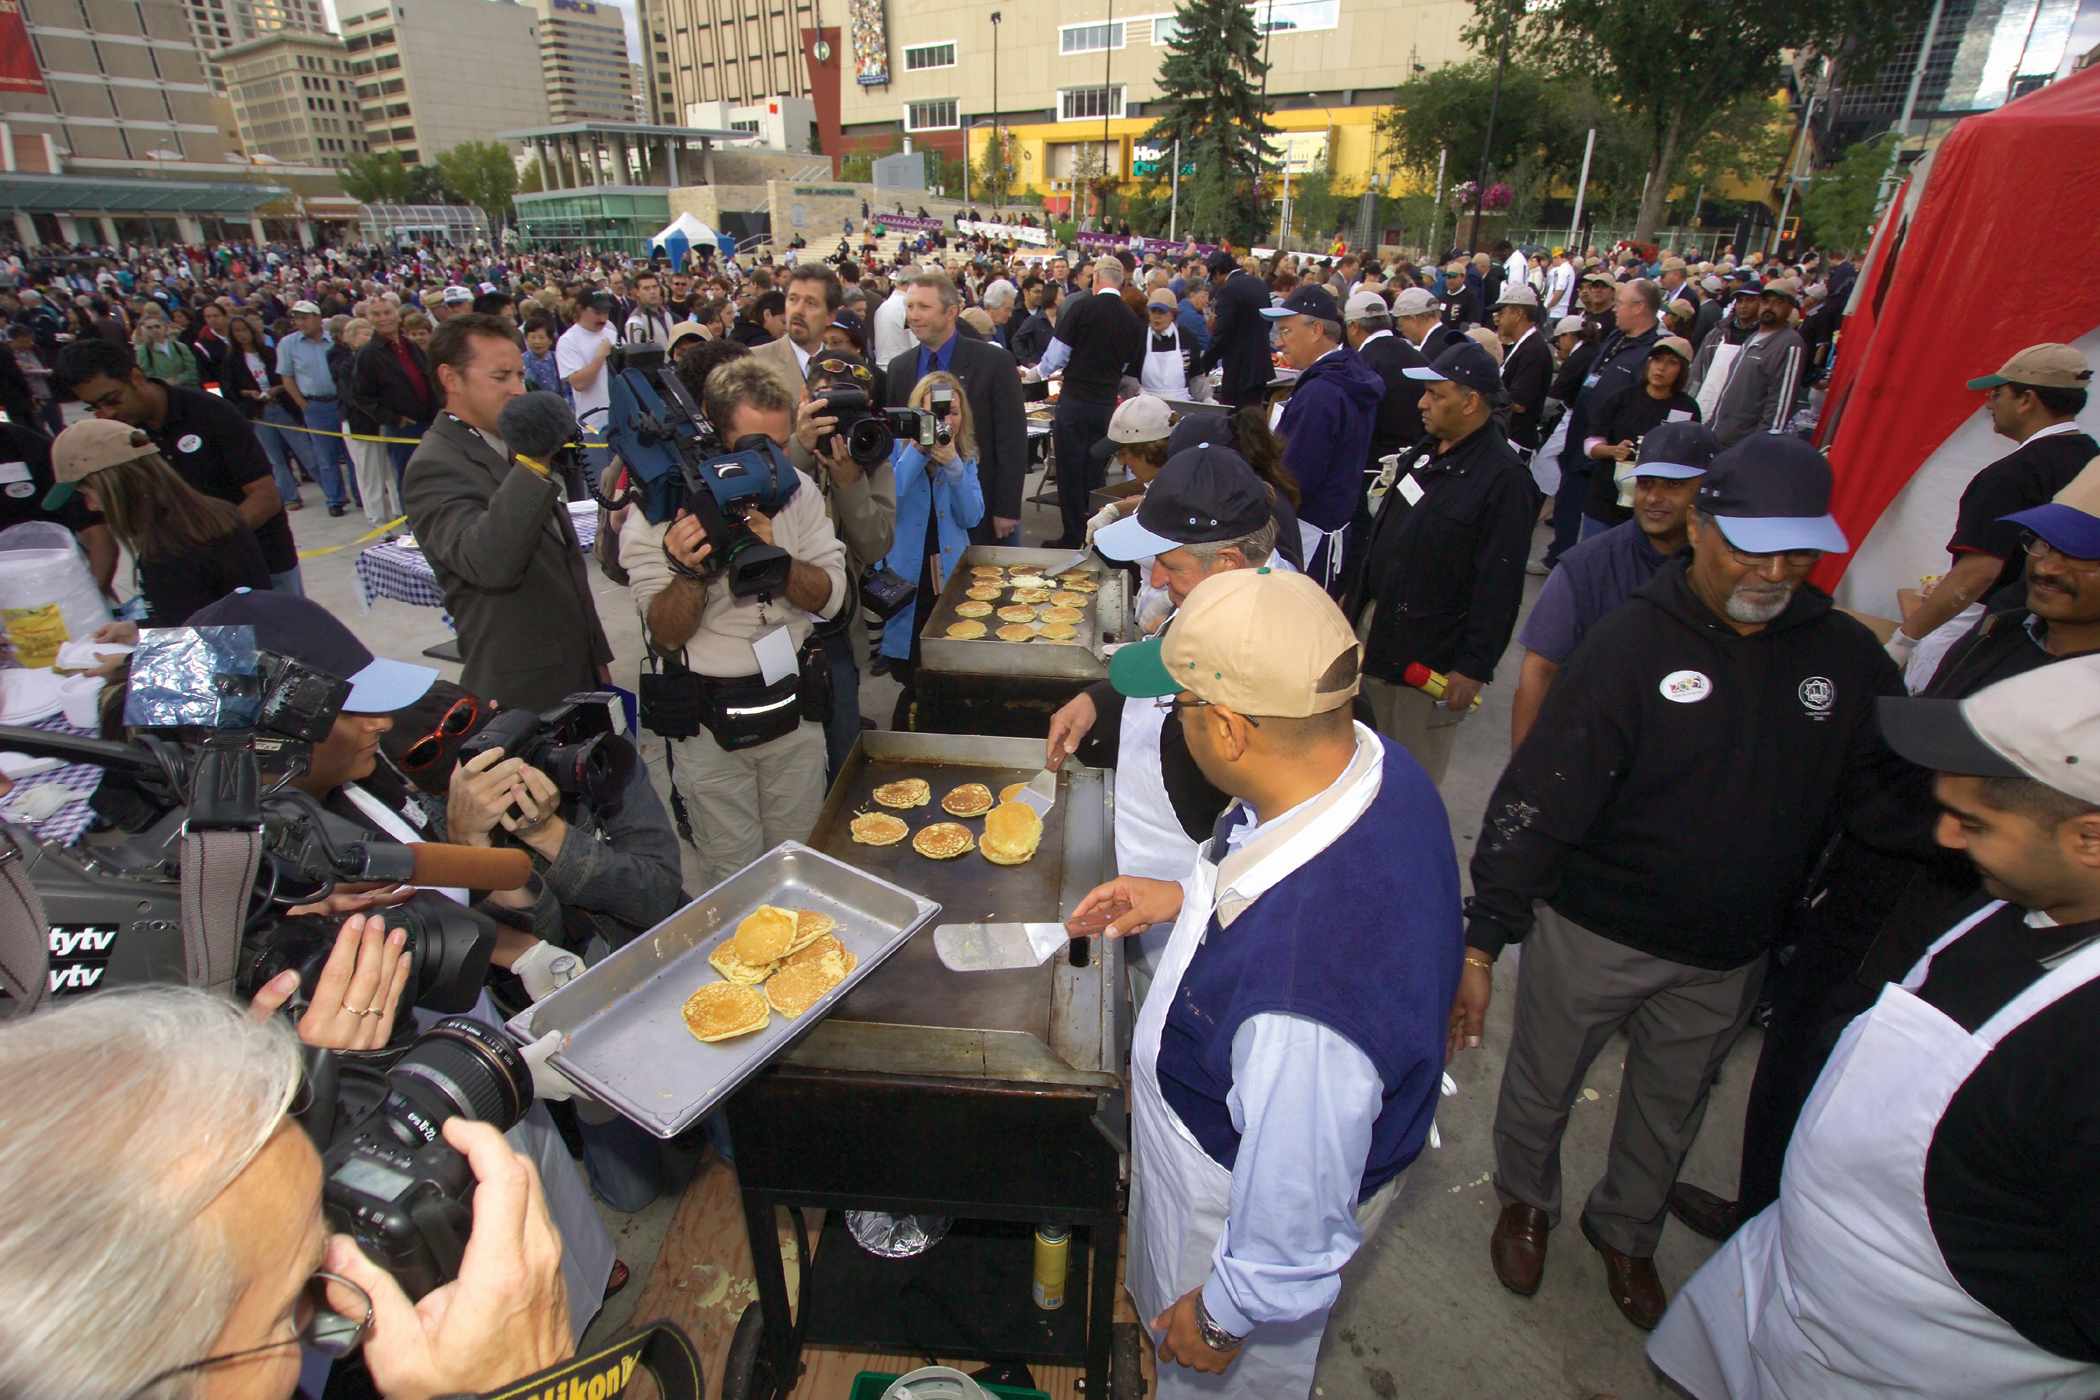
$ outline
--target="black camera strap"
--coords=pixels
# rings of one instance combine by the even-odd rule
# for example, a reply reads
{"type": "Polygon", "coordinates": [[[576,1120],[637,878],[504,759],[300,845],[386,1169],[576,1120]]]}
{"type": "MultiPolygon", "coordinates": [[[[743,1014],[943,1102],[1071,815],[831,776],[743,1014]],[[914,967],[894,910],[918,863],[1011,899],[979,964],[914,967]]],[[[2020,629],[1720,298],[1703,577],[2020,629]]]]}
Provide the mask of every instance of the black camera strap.
{"type": "Polygon", "coordinates": [[[612,1400],[624,1393],[638,1366],[651,1372],[663,1400],[704,1400],[704,1379],[701,1358],[684,1331],[671,1322],[661,1322],[485,1395],[481,1400],[612,1400]]]}
{"type": "Polygon", "coordinates": [[[0,829],[0,986],[22,1011],[33,1011],[49,996],[49,933],[42,902],[28,871],[14,831],[0,829]]]}

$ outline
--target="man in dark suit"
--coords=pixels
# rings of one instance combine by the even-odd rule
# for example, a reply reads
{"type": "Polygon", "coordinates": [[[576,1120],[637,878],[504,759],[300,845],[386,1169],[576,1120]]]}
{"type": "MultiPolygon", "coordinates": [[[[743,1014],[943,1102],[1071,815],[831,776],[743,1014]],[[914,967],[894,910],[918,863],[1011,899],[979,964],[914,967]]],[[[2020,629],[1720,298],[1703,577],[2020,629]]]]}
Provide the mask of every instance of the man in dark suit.
{"type": "Polygon", "coordinates": [[[1066,299],[1052,339],[1038,366],[1045,376],[1063,371],[1062,386],[1052,424],[1062,531],[1050,547],[1076,549],[1083,543],[1091,492],[1104,481],[1105,462],[1093,454],[1094,447],[1106,437],[1126,368],[1140,355],[1147,339],[1144,324],[1121,298],[1126,271],[1119,259],[1104,257],[1096,260],[1092,291],[1066,299]]]}
{"type": "Polygon", "coordinates": [[[959,334],[960,296],[947,274],[928,271],[906,282],[905,321],[916,343],[891,360],[887,368],[890,406],[907,407],[911,392],[925,374],[937,368],[953,373],[964,386],[976,427],[979,446],[978,475],[987,508],[986,518],[969,533],[976,544],[1016,543],[1028,457],[1026,422],[1018,370],[1012,356],[1003,347],[959,334]]]}
{"type": "MultiPolygon", "coordinates": [[[[1396,330],[1391,307],[1381,292],[1363,289],[1351,295],[1344,310],[1344,333],[1346,342],[1385,384],[1373,427],[1364,470],[1365,488],[1382,469],[1381,459],[1417,442],[1425,432],[1420,410],[1421,382],[1405,376],[1408,368],[1426,368],[1430,361],[1416,345],[1396,330]]],[[[1344,594],[1356,583],[1374,523],[1366,492],[1359,495],[1341,578],[1344,594]]]]}
{"type": "Polygon", "coordinates": [[[409,524],[434,571],[457,629],[464,665],[460,683],[468,691],[506,707],[543,711],[573,692],[603,688],[612,654],[598,616],[585,562],[565,500],[564,481],[540,464],[499,451],[498,417],[508,401],[524,391],[522,353],[507,322],[471,311],[451,316],[432,337],[427,364],[445,406],[411,455],[402,497],[409,524]]]}
{"type": "Polygon", "coordinates": [[[1498,334],[1506,347],[1501,367],[1502,381],[1511,398],[1509,439],[1527,461],[1540,444],[1540,420],[1553,376],[1553,356],[1539,327],[1540,307],[1538,297],[1527,285],[1506,286],[1491,311],[1498,334]]]}
{"type": "Polygon", "coordinates": [[[1190,367],[1191,375],[1201,375],[1222,363],[1223,371],[1217,397],[1235,408],[1264,397],[1274,374],[1270,321],[1261,314],[1272,305],[1266,284],[1241,269],[1230,253],[1220,251],[1212,254],[1206,264],[1211,274],[1211,298],[1215,316],[1211,342],[1190,367]]]}

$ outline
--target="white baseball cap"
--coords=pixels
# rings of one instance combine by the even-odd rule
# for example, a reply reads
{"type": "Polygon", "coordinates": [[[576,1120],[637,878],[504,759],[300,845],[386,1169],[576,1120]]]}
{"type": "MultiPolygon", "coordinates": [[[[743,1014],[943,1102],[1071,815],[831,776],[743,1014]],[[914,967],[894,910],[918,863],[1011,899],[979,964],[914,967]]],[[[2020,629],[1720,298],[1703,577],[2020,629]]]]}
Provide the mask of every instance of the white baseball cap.
{"type": "Polygon", "coordinates": [[[1390,312],[1397,317],[1420,315],[1438,311],[1442,305],[1428,290],[1420,287],[1408,287],[1397,293],[1390,312]]]}
{"type": "Polygon", "coordinates": [[[1384,297],[1378,292],[1371,290],[1359,290],[1349,297],[1344,310],[1344,321],[1360,321],[1371,316],[1388,316],[1392,313],[1384,297]]]}
{"type": "Polygon", "coordinates": [[[2090,804],[2100,804],[2100,655],[2069,659],[2004,680],[1961,700],[1885,696],[1878,701],[1880,725],[1890,746],[1910,761],[1939,772],[1986,777],[2025,777],[2090,804]]]}
{"type": "Polygon", "coordinates": [[[1565,315],[1556,322],[1553,333],[1555,338],[1564,334],[1579,333],[1584,329],[1585,321],[1581,315],[1565,315]]]}

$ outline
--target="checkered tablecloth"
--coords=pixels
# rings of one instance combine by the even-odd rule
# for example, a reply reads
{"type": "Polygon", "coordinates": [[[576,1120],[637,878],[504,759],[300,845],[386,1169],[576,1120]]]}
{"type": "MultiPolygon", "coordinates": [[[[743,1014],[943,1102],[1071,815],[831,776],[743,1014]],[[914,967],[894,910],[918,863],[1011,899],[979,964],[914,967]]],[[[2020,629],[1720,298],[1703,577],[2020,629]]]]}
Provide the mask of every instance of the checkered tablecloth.
{"type": "MultiPolygon", "coordinates": [[[[5,799],[0,799],[0,816],[16,821],[15,805],[25,794],[47,786],[69,794],[69,802],[33,828],[39,839],[61,845],[76,844],[95,819],[87,801],[102,781],[103,769],[95,764],[70,764],[18,780],[5,799]]],[[[96,731],[72,726],[61,716],[54,716],[26,727],[98,738],[96,731]]]]}
{"type": "MultiPolygon", "coordinates": [[[[367,547],[360,553],[353,566],[363,605],[368,611],[374,598],[387,598],[419,606],[441,608],[445,602],[432,567],[419,548],[384,541],[367,547]]],[[[571,515],[580,544],[586,552],[594,546],[597,530],[597,508],[594,502],[571,503],[571,515]]]]}

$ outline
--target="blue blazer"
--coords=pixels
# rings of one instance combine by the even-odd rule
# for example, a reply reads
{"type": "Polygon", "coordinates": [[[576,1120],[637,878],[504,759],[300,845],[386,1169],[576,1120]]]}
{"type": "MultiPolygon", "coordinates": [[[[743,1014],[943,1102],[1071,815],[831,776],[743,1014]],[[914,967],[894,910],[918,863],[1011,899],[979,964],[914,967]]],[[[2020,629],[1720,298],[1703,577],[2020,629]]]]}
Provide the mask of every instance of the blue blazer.
{"type": "MultiPolygon", "coordinates": [[[[952,575],[970,541],[967,532],[984,518],[985,510],[975,462],[964,459],[962,481],[951,485],[936,466],[929,482],[928,459],[914,446],[900,442],[894,446],[891,458],[898,492],[894,544],[884,562],[903,577],[917,581],[923,571],[926,554],[925,531],[929,497],[937,519],[942,582],[952,575]]],[[[886,621],[879,653],[898,658],[909,658],[915,618],[915,599],[886,621]]]]}

